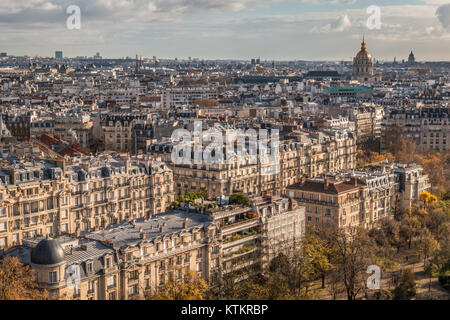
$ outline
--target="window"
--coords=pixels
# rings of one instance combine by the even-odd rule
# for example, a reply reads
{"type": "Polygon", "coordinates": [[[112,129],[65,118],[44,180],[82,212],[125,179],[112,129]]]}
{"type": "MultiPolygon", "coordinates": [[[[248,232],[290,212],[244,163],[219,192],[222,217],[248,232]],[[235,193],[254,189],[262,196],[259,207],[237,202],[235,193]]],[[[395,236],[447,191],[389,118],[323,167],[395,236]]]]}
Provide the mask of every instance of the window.
{"type": "Polygon", "coordinates": [[[94,288],[95,282],[93,281],[89,281],[88,284],[88,293],[92,293],[94,292],[94,288]]]}
{"type": "Polygon", "coordinates": [[[140,271],[136,270],[129,273],[129,279],[132,280],[137,280],[139,277],[139,272],[140,271]]]}
{"type": "Polygon", "coordinates": [[[108,299],[111,300],[116,300],[116,293],[114,292],[110,292],[108,296],[108,299]]]}
{"type": "Polygon", "coordinates": [[[7,225],[7,223],[6,222],[2,222],[1,224],[0,222],[0,232],[5,231],[6,231],[7,225]]]}
{"type": "Polygon", "coordinates": [[[107,285],[108,287],[112,287],[116,285],[116,276],[112,276],[108,277],[107,281],[107,285]]]}
{"type": "Polygon", "coordinates": [[[0,247],[6,247],[7,243],[7,239],[5,236],[4,238],[0,238],[0,247]]]}
{"type": "Polygon", "coordinates": [[[145,275],[150,275],[151,273],[151,266],[149,265],[148,264],[145,268],[145,275]]]}
{"type": "Polygon", "coordinates": [[[132,285],[134,286],[129,286],[128,289],[128,294],[130,295],[134,295],[138,293],[138,286],[136,285],[132,285]]]}
{"type": "Polygon", "coordinates": [[[88,273],[92,273],[93,271],[93,263],[91,262],[87,262],[86,266],[87,272],[88,273]]]}
{"type": "Polygon", "coordinates": [[[49,272],[49,283],[54,283],[58,282],[57,276],[57,272],[56,271],[54,272],[49,272]]]}
{"type": "Polygon", "coordinates": [[[110,268],[111,264],[111,259],[110,258],[106,258],[106,260],[105,264],[106,268],[110,268]]]}

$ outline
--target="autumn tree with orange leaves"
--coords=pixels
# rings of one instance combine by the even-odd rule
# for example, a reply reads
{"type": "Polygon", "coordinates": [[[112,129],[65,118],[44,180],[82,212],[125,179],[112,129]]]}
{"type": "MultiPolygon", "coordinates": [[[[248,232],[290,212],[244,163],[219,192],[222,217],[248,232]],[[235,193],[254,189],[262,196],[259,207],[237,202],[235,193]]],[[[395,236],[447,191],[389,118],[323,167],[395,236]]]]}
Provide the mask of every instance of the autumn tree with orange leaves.
{"type": "Polygon", "coordinates": [[[0,260],[0,300],[44,300],[48,298],[47,292],[38,288],[35,279],[35,274],[29,266],[24,266],[17,257],[6,257],[0,260]]]}
{"type": "Polygon", "coordinates": [[[168,281],[160,285],[156,293],[147,295],[146,299],[149,300],[205,300],[209,292],[209,288],[205,280],[199,277],[195,272],[189,271],[186,275],[183,280],[174,280],[168,281]]]}

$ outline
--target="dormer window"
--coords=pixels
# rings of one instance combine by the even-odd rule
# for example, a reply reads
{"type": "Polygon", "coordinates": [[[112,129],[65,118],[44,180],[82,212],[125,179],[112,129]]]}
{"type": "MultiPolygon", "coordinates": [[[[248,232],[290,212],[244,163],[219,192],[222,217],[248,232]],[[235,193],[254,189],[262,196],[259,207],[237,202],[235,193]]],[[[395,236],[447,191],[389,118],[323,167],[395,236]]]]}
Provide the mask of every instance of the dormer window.
{"type": "Polygon", "coordinates": [[[93,263],[92,261],[88,261],[87,263],[86,261],[86,270],[88,274],[94,273],[93,272],[93,263]]]}
{"type": "Polygon", "coordinates": [[[110,268],[111,266],[111,258],[105,258],[105,266],[106,268],[110,268]]]}

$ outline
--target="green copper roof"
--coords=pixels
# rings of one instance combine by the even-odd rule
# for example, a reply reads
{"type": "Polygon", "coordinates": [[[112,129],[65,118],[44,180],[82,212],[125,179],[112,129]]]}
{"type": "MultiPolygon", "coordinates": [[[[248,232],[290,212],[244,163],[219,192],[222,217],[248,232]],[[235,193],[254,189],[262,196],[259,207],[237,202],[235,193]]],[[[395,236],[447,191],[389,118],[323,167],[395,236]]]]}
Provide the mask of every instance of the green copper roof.
{"type": "Polygon", "coordinates": [[[357,87],[329,87],[328,90],[329,93],[350,92],[370,92],[374,91],[370,88],[359,86],[355,86],[357,87]]]}

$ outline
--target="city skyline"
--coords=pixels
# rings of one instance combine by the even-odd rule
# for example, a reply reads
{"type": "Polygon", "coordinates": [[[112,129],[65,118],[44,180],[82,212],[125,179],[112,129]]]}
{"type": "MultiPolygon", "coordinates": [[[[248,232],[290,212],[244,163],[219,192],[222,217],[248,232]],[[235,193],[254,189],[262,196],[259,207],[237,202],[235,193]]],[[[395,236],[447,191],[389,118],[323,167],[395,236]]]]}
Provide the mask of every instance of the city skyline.
{"type": "Polygon", "coordinates": [[[406,60],[410,51],[414,51],[418,61],[446,61],[450,50],[450,2],[437,0],[385,1],[345,0],[252,1],[202,1],[198,0],[182,1],[175,0],[167,1],[147,0],[127,2],[115,1],[55,1],[51,0],[9,1],[0,4],[0,24],[4,31],[0,36],[3,45],[0,50],[12,55],[53,56],[55,51],[62,50],[67,57],[92,56],[99,51],[103,57],[113,58],[132,57],[137,53],[147,57],[175,58],[224,59],[247,60],[253,57],[259,57],[263,60],[349,61],[358,49],[364,33],[368,48],[374,58],[381,61],[406,60]],[[66,9],[71,5],[78,5],[81,11],[81,29],[69,30],[66,26],[66,9]],[[367,8],[374,5],[380,7],[380,28],[371,30],[366,26],[369,16],[367,8]]]}

